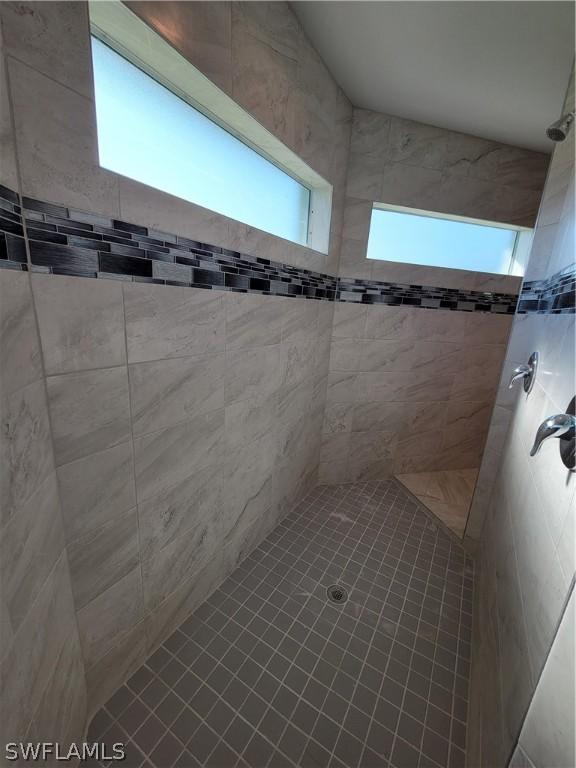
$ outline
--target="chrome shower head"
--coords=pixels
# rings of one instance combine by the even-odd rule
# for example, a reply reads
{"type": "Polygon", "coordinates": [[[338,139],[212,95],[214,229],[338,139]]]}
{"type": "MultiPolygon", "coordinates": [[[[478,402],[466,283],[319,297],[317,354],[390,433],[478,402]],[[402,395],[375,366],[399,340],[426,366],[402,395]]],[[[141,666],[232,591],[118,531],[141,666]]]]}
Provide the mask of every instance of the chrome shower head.
{"type": "Polygon", "coordinates": [[[576,113],[573,111],[563,115],[546,129],[546,133],[549,139],[555,142],[561,142],[565,140],[569,132],[571,125],[575,118],[576,113]]]}

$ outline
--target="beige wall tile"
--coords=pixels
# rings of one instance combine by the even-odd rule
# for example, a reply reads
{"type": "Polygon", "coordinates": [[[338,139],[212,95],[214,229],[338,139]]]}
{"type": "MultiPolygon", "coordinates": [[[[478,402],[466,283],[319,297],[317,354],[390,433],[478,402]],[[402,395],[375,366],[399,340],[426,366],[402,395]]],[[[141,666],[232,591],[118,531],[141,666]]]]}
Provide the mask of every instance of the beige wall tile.
{"type": "Polygon", "coordinates": [[[126,318],[126,334],[129,363],[134,363],[176,357],[217,353],[224,350],[224,293],[179,287],[124,285],[124,294],[126,318]]]}
{"type": "MultiPolygon", "coordinates": [[[[205,566],[182,584],[147,616],[145,623],[145,637],[147,649],[146,656],[152,653],[160,643],[164,642],[172,633],[193,611],[203,603],[225,578],[226,574],[224,567],[222,551],[220,550],[213,555],[205,566]]],[[[126,675],[120,679],[125,679],[126,675]]]]}
{"type": "Polygon", "coordinates": [[[88,694],[89,712],[88,720],[112,695],[144,662],[148,655],[146,629],[146,620],[142,619],[129,630],[121,634],[118,640],[105,654],[86,669],[86,681],[88,694]]]}
{"type": "Polygon", "coordinates": [[[282,318],[278,310],[277,298],[250,294],[228,293],[226,297],[226,350],[243,349],[275,344],[281,341],[282,318]]]}
{"type": "Polygon", "coordinates": [[[119,644],[138,623],[143,615],[141,568],[138,566],[80,609],[77,614],[79,630],[85,665],[88,671],[88,686],[90,691],[90,677],[89,670],[115,646],[119,644]]]}
{"type": "Polygon", "coordinates": [[[365,306],[348,303],[343,303],[337,302],[334,307],[333,326],[332,334],[334,339],[347,338],[364,338],[365,332],[365,327],[368,308],[365,306]]]}
{"type": "Polygon", "coordinates": [[[18,741],[25,739],[27,728],[52,676],[56,662],[75,622],[74,610],[66,559],[64,553],[54,567],[15,636],[13,644],[0,663],[0,683],[3,695],[0,699],[0,718],[7,741],[18,741]],[[38,630],[45,627],[45,631],[38,630]]]}
{"type": "Polygon", "coordinates": [[[210,504],[196,508],[194,517],[189,519],[185,530],[181,531],[182,535],[175,536],[162,547],[153,547],[150,551],[150,556],[142,561],[142,574],[144,594],[145,611],[152,611],[184,582],[209,562],[222,543],[221,532],[221,518],[219,508],[210,504]]]}
{"type": "Polygon", "coordinates": [[[49,375],[124,364],[126,359],[123,322],[122,288],[119,283],[103,280],[81,280],[77,278],[47,275],[32,275],[32,282],[46,372],[49,375]]]}
{"type": "Polygon", "coordinates": [[[333,404],[327,404],[324,411],[324,418],[322,432],[324,434],[333,434],[351,431],[355,405],[346,403],[337,403],[333,404]]]}
{"type": "Polygon", "coordinates": [[[20,3],[6,3],[2,8],[2,16],[6,53],[16,58],[59,83],[88,98],[92,98],[93,90],[89,48],[87,44],[89,32],[88,7],[83,4],[71,4],[67,2],[53,2],[48,6],[41,2],[31,2],[26,4],[26,11],[20,3]]]}
{"type": "Polygon", "coordinates": [[[126,366],[48,377],[47,384],[54,443],[55,459],[58,466],[127,441],[130,435],[130,414],[127,370],[126,366]]]}
{"type": "Polygon", "coordinates": [[[192,468],[199,469],[213,464],[222,459],[224,424],[224,410],[220,409],[204,415],[198,416],[177,426],[165,429],[134,440],[137,497],[140,502],[160,493],[164,493],[171,487],[183,481],[190,473],[192,468]]]}
{"type": "Polygon", "coordinates": [[[573,728],[575,709],[573,680],[574,676],[574,598],[572,594],[567,606],[526,717],[520,737],[520,744],[537,768],[543,768],[547,765],[569,765],[573,762],[575,749],[573,728]]]}
{"type": "MultiPolygon", "coordinates": [[[[21,179],[21,193],[31,197],[108,215],[118,215],[118,177],[98,166],[96,123],[94,102],[15,59],[10,57],[9,68],[21,179]]],[[[84,45],[88,44],[87,34],[84,45]]]]}
{"type": "Polygon", "coordinates": [[[215,464],[196,471],[192,470],[181,482],[158,494],[138,504],[138,511],[141,560],[150,560],[164,547],[181,538],[185,538],[189,529],[200,528],[201,524],[211,520],[222,520],[222,497],[223,475],[221,464],[215,464]]]}
{"type": "Polygon", "coordinates": [[[134,435],[138,436],[166,427],[173,426],[184,420],[224,407],[224,354],[187,358],[170,359],[130,365],[129,369],[131,408],[134,435]]]}
{"type": "Polygon", "coordinates": [[[119,581],[139,565],[138,536],[138,522],[135,508],[118,515],[113,519],[69,542],[67,547],[72,587],[77,612],[119,581]]]}
{"type": "Polygon", "coordinates": [[[61,466],[57,469],[63,519],[66,537],[70,541],[111,521],[136,505],[133,452],[131,442],[126,442],[61,466]]]}
{"type": "MultiPolygon", "coordinates": [[[[236,222],[215,212],[134,180],[118,176],[120,214],[122,219],[155,230],[185,237],[223,247],[232,248],[234,243],[230,228],[236,222]]],[[[154,4],[146,2],[140,4],[141,6],[154,4]]],[[[178,3],[170,3],[175,7],[178,3]]]]}
{"type": "Polygon", "coordinates": [[[0,274],[0,357],[5,362],[0,369],[0,390],[4,396],[41,378],[42,374],[40,348],[32,304],[29,276],[21,272],[2,270],[0,274]]]}
{"type": "MultiPolygon", "coordinates": [[[[0,582],[2,586],[2,599],[9,618],[11,628],[15,633],[31,608],[62,552],[64,547],[64,539],[59,507],[58,491],[55,474],[51,472],[21,509],[12,516],[0,535],[0,582]]],[[[8,646],[3,646],[4,653],[8,646]]]]}
{"type": "Polygon", "coordinates": [[[272,432],[252,442],[249,451],[238,451],[228,456],[224,465],[224,509],[223,532],[228,542],[235,531],[246,528],[265,515],[272,503],[272,474],[276,457],[276,436],[272,432]]]}
{"type": "Polygon", "coordinates": [[[64,643],[54,666],[54,671],[35,712],[28,737],[36,743],[55,741],[66,751],[72,743],[80,743],[85,736],[87,701],[84,667],[78,636],[75,625],[64,643]]]}
{"type": "Polygon", "coordinates": [[[3,433],[0,443],[0,487],[3,501],[0,512],[1,520],[5,522],[25,505],[50,474],[53,468],[53,458],[48,413],[43,382],[37,381],[1,399],[0,408],[2,413],[3,433]]]}
{"type": "Polygon", "coordinates": [[[281,351],[280,344],[266,346],[249,349],[227,350],[225,361],[225,399],[226,405],[258,396],[269,396],[276,392],[280,386],[282,370],[280,357],[281,351]]]}

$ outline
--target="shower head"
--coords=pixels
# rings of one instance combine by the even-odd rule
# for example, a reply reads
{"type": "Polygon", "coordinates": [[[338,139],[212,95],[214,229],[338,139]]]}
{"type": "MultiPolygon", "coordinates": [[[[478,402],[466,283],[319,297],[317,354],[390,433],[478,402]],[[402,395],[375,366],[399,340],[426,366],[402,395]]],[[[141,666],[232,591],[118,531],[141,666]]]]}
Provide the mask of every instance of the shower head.
{"type": "Polygon", "coordinates": [[[549,139],[555,142],[561,142],[565,140],[569,132],[571,125],[575,118],[576,113],[573,111],[563,115],[546,129],[546,133],[549,139]]]}

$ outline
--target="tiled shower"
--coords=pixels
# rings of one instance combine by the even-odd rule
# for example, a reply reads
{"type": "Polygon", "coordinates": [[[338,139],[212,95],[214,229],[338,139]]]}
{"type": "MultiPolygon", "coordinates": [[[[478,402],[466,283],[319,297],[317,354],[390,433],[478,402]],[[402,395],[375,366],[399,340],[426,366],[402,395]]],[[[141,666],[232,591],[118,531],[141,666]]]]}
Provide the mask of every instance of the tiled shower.
{"type": "MultiPolygon", "coordinates": [[[[0,539],[0,730],[2,743],[124,744],[127,766],[294,766],[476,768],[570,766],[573,711],[574,475],[560,464],[556,439],[529,458],[534,433],[545,416],[566,411],[574,394],[574,146],[566,140],[549,155],[354,107],[323,63],[289,3],[126,2],[128,8],[333,186],[328,253],[297,245],[102,168],[98,161],[87,2],[0,3],[0,320],[2,421],[0,539]],[[536,229],[525,278],[366,259],[371,207],[378,202],[536,229]],[[539,351],[539,375],[531,392],[507,388],[511,370],[539,351]]],[[[572,78],[564,111],[574,109],[572,78]]]]}

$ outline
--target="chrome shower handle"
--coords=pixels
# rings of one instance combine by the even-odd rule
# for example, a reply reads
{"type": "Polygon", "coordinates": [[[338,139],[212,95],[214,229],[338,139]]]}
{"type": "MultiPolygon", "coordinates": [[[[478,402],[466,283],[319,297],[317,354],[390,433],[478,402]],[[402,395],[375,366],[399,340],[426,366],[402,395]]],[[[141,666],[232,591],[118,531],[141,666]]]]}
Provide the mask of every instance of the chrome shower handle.
{"type": "Polygon", "coordinates": [[[526,393],[530,392],[534,383],[538,366],[539,358],[538,352],[533,352],[526,365],[520,365],[514,369],[508,388],[512,389],[516,381],[523,379],[523,388],[526,393]]]}
{"type": "Polygon", "coordinates": [[[570,439],[573,437],[576,430],[576,417],[570,414],[565,413],[553,415],[544,420],[540,425],[536,434],[533,446],[530,452],[531,457],[535,456],[538,452],[543,442],[551,437],[570,439]]]}
{"type": "Polygon", "coordinates": [[[513,388],[516,381],[523,379],[530,375],[532,370],[529,365],[522,364],[515,368],[511,377],[508,388],[511,389],[513,388]]]}

